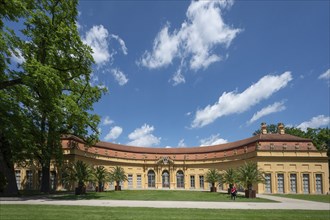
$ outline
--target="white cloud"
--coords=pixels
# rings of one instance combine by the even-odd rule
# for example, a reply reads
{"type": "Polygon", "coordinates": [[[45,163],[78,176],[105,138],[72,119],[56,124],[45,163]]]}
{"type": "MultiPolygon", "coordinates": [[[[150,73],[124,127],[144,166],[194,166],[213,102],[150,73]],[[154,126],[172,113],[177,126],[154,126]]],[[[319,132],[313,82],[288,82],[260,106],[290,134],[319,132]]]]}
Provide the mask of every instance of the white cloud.
{"type": "Polygon", "coordinates": [[[171,79],[168,81],[173,83],[171,84],[174,86],[178,85],[182,83],[185,83],[185,78],[181,72],[181,69],[178,69],[171,79]]]}
{"type": "MultiPolygon", "coordinates": [[[[209,65],[222,59],[222,55],[213,52],[217,46],[223,46],[225,49],[229,47],[232,41],[241,30],[232,28],[224,23],[222,16],[222,10],[230,7],[233,3],[233,1],[214,0],[215,1],[192,1],[186,12],[186,20],[181,24],[181,28],[170,33],[169,31],[170,25],[168,23],[163,27],[154,40],[152,52],[145,51],[140,61],[140,64],[148,68],[153,69],[167,66],[176,58],[181,59],[181,63],[186,63],[185,60],[188,61],[190,69],[195,70],[208,67],[209,65]]],[[[181,65],[172,79],[175,85],[185,82],[181,72],[182,67],[181,65]]]]}
{"type": "Polygon", "coordinates": [[[309,121],[307,121],[303,122],[296,127],[299,128],[304,131],[307,131],[307,128],[318,128],[324,126],[329,126],[330,121],[330,117],[328,115],[328,117],[323,115],[319,115],[319,116],[314,117],[309,121]]]}
{"type": "Polygon", "coordinates": [[[127,142],[128,145],[137,146],[142,146],[146,147],[149,146],[158,145],[160,142],[161,138],[159,137],[154,136],[152,133],[154,131],[154,127],[147,124],[145,124],[139,128],[135,129],[133,132],[128,135],[128,138],[131,140],[128,144],[127,142]]]}
{"type": "Polygon", "coordinates": [[[201,146],[209,146],[221,144],[228,143],[228,141],[222,138],[221,139],[219,134],[215,134],[217,135],[211,135],[210,137],[203,139],[200,140],[201,146]]]}
{"type": "Polygon", "coordinates": [[[92,54],[96,64],[101,66],[102,65],[108,62],[109,62],[113,55],[109,53],[109,46],[108,41],[109,33],[107,29],[102,25],[95,25],[97,26],[93,26],[89,31],[88,30],[85,37],[82,37],[83,42],[91,47],[93,51],[93,54],[92,54]]]}
{"type": "Polygon", "coordinates": [[[256,83],[251,86],[241,93],[237,93],[236,91],[229,92],[225,92],[220,96],[218,101],[215,104],[206,106],[204,109],[198,110],[196,112],[195,117],[191,125],[191,128],[202,127],[214,122],[218,118],[228,115],[236,113],[242,113],[263,100],[268,98],[274,93],[283,88],[287,86],[288,82],[292,80],[291,72],[286,72],[281,75],[277,76],[271,75],[267,75],[263,77],[256,83]]]}
{"type": "Polygon", "coordinates": [[[178,147],[186,147],[186,145],[184,141],[184,139],[181,139],[178,144],[178,147]]]}
{"type": "Polygon", "coordinates": [[[327,81],[329,88],[330,86],[330,69],[328,69],[328,70],[319,76],[318,79],[322,79],[327,81]]]}
{"type": "Polygon", "coordinates": [[[126,76],[122,71],[117,68],[118,69],[112,69],[111,71],[115,79],[118,83],[118,84],[122,86],[126,84],[128,82],[128,78],[126,76]]]}
{"type": "Polygon", "coordinates": [[[22,51],[20,49],[16,48],[15,51],[11,51],[12,54],[11,59],[15,62],[19,64],[23,64],[21,63],[25,62],[25,58],[22,56],[22,51]]]}
{"type": "Polygon", "coordinates": [[[104,118],[104,119],[102,124],[105,125],[110,125],[115,122],[109,118],[111,117],[107,116],[104,118]]]}
{"type": "Polygon", "coordinates": [[[158,68],[170,64],[175,56],[177,56],[178,49],[180,43],[179,38],[179,37],[174,34],[175,35],[171,35],[168,33],[169,25],[170,24],[166,24],[164,28],[160,31],[154,41],[152,54],[146,50],[141,60],[141,64],[146,67],[151,68],[149,69],[158,68]]]}
{"type": "Polygon", "coordinates": [[[104,139],[106,140],[110,140],[110,139],[114,140],[118,138],[121,134],[123,130],[121,127],[117,126],[116,126],[112,128],[111,129],[107,135],[106,135],[104,139]]]}
{"type": "Polygon", "coordinates": [[[124,41],[117,35],[112,34],[111,37],[117,40],[121,47],[121,49],[124,55],[126,55],[129,53],[127,52],[128,50],[124,41]]]}
{"type": "Polygon", "coordinates": [[[248,124],[250,124],[267,115],[278,112],[285,110],[286,108],[283,101],[281,102],[276,102],[271,105],[266,106],[268,107],[263,108],[259,111],[253,115],[253,117],[249,120],[248,124]]]}

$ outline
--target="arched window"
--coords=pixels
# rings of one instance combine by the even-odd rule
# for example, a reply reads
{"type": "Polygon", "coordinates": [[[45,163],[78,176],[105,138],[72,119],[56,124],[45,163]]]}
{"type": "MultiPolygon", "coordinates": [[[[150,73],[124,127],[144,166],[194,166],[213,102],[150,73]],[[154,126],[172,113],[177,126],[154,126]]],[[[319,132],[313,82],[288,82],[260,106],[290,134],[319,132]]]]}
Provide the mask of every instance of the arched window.
{"type": "Polygon", "coordinates": [[[165,188],[169,188],[169,181],[170,183],[169,177],[169,173],[166,169],[164,172],[163,170],[162,177],[162,187],[165,188]]]}
{"type": "Polygon", "coordinates": [[[177,183],[177,188],[184,188],[184,175],[183,171],[179,170],[176,175],[177,183]]]}
{"type": "Polygon", "coordinates": [[[155,186],[155,172],[153,170],[149,170],[148,173],[148,187],[150,188],[154,188],[155,186]]]}

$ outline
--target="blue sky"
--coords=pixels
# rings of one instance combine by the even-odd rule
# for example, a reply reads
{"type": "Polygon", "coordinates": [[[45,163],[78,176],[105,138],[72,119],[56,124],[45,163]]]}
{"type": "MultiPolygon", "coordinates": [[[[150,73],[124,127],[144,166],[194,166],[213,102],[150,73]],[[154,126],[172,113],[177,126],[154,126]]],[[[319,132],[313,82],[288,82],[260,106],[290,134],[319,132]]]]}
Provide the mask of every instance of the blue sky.
{"type": "Polygon", "coordinates": [[[95,112],[103,118],[100,125],[100,140],[129,145],[155,147],[187,147],[216,144],[235,141],[252,136],[253,131],[259,129],[261,121],[269,124],[282,122],[286,125],[299,127],[303,129],[329,126],[329,91],[330,85],[329,46],[329,1],[135,1],[89,1],[81,0],[79,4],[78,27],[84,42],[92,47],[95,61],[93,77],[93,83],[107,87],[109,91],[95,106],[95,112]]]}

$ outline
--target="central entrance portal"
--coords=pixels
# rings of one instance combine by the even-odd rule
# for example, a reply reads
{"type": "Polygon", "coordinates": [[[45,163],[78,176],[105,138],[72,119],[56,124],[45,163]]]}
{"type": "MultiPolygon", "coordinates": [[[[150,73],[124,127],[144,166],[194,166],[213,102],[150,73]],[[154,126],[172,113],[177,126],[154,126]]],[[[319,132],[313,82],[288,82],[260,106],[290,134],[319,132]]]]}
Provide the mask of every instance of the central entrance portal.
{"type": "Polygon", "coordinates": [[[166,169],[164,172],[163,170],[162,177],[162,188],[169,188],[169,184],[170,182],[169,177],[169,173],[166,169]]]}

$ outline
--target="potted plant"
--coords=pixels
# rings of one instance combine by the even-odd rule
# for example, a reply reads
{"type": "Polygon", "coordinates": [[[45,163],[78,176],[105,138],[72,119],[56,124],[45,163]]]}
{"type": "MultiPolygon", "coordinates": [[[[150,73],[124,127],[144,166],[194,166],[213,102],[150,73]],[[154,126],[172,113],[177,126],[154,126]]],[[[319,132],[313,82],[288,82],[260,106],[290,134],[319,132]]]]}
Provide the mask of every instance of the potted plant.
{"type": "Polygon", "coordinates": [[[121,189],[120,182],[125,181],[127,181],[127,175],[126,177],[125,172],[123,168],[119,166],[115,166],[117,167],[114,167],[112,171],[110,173],[110,178],[111,180],[116,182],[115,191],[121,191],[121,189]]]}
{"type": "Polygon", "coordinates": [[[212,187],[211,185],[210,192],[217,192],[217,187],[216,189],[215,184],[217,181],[218,183],[221,176],[218,170],[216,169],[209,169],[207,173],[206,174],[206,181],[210,183],[211,183],[212,187]]]}
{"type": "Polygon", "coordinates": [[[90,168],[87,164],[82,161],[79,160],[77,161],[66,168],[64,178],[64,182],[78,182],[78,187],[75,188],[75,193],[76,195],[85,194],[86,192],[86,185],[85,185],[88,181],[92,180],[92,173],[90,168]]]}
{"type": "Polygon", "coordinates": [[[257,163],[255,162],[249,161],[251,162],[248,162],[238,168],[238,179],[245,189],[245,197],[248,198],[256,198],[256,190],[253,189],[253,185],[259,183],[264,182],[263,172],[259,169],[258,168],[257,163]]]}
{"type": "Polygon", "coordinates": [[[108,181],[109,179],[109,173],[105,168],[104,166],[96,166],[93,171],[93,175],[94,179],[97,183],[96,190],[96,192],[103,192],[104,190],[104,182],[108,181]]]}
{"type": "Polygon", "coordinates": [[[222,175],[222,181],[223,183],[227,183],[229,186],[228,190],[228,194],[232,193],[231,192],[231,190],[234,185],[237,181],[237,172],[232,168],[228,168],[230,169],[225,170],[223,174],[222,175]]]}

